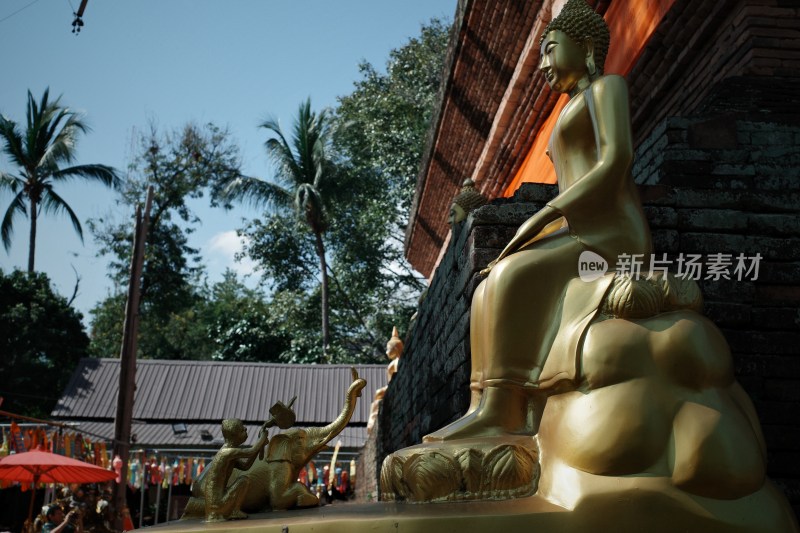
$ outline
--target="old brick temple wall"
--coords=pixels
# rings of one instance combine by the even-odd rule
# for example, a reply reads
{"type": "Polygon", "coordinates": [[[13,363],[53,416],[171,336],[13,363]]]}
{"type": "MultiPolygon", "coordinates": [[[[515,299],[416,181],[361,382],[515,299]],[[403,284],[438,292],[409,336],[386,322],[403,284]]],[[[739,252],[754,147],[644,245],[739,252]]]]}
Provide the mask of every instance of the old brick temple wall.
{"type": "MultiPolygon", "coordinates": [[[[759,414],[768,447],[768,475],[785,491],[797,512],[800,507],[800,205],[800,121],[798,117],[800,88],[796,82],[786,82],[780,88],[740,77],[724,82],[696,116],[662,119],[638,147],[634,172],[653,234],[655,252],[676,261],[680,254],[701,254],[705,263],[709,254],[762,255],[756,280],[700,280],[705,299],[705,313],[721,328],[731,347],[737,379],[749,394],[759,414]],[[786,106],[782,112],[775,112],[775,105],[786,106]]],[[[374,464],[364,466],[377,472],[384,457],[396,449],[419,443],[422,436],[458,418],[469,404],[469,309],[472,293],[479,282],[478,271],[499,253],[521,223],[557,193],[555,186],[526,184],[509,200],[496,200],[476,211],[456,229],[421,306],[416,324],[409,333],[399,371],[390,385],[381,409],[378,435],[374,434],[374,464]]]]}

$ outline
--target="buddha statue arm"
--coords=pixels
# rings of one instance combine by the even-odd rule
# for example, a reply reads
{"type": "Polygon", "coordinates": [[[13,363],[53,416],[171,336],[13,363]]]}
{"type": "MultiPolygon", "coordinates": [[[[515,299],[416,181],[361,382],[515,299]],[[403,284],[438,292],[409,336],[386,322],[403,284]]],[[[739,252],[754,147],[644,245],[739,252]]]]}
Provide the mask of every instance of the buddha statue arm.
{"type": "Polygon", "coordinates": [[[589,112],[592,118],[597,150],[597,162],[589,171],[524,223],[496,260],[492,261],[482,273],[487,274],[497,262],[531,244],[550,223],[562,216],[569,220],[571,212],[593,212],[611,203],[620,190],[633,159],[633,154],[629,115],[627,87],[623,77],[610,75],[595,80],[588,89],[594,109],[589,112]]]}
{"type": "Polygon", "coordinates": [[[523,248],[535,240],[538,235],[542,232],[548,224],[560,218],[561,214],[551,206],[547,205],[531,217],[522,224],[512,239],[499,255],[495,262],[501,260],[507,256],[523,248]]]}
{"type": "Polygon", "coordinates": [[[561,214],[550,206],[547,205],[523,223],[517,231],[515,235],[502,251],[497,258],[490,262],[485,269],[481,270],[481,275],[488,275],[496,264],[506,257],[516,252],[521,250],[539,239],[555,231],[560,228],[563,221],[561,214]]]}
{"type": "Polygon", "coordinates": [[[616,197],[621,191],[633,160],[633,152],[631,135],[627,86],[623,78],[614,74],[598,78],[587,90],[587,104],[594,107],[594,111],[590,110],[595,131],[597,150],[597,162],[586,174],[547,204],[569,220],[570,214],[577,212],[591,212],[608,205],[612,205],[616,197]]]}

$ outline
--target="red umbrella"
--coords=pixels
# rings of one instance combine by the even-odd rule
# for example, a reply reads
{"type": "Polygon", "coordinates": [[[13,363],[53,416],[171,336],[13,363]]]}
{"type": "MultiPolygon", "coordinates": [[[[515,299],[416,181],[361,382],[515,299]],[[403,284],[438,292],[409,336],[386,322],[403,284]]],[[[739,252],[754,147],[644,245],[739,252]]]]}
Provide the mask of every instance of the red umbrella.
{"type": "MultiPolygon", "coordinates": [[[[0,480],[15,481],[22,483],[86,483],[106,481],[116,478],[116,474],[112,471],[87,463],[39,449],[15,454],[0,459],[0,480]]],[[[29,511],[29,520],[31,520],[35,494],[33,490],[29,511]]]]}

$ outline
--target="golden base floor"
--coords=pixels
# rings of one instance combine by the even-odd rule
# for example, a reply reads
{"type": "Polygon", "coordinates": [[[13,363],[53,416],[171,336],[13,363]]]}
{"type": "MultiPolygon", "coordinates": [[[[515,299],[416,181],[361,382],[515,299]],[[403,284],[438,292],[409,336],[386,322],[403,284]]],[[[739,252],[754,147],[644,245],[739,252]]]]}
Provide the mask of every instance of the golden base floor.
{"type": "MultiPolygon", "coordinates": [[[[715,502],[711,507],[700,505],[693,509],[662,494],[638,491],[607,498],[601,497],[585,500],[571,511],[545,501],[537,496],[506,501],[423,504],[393,503],[371,503],[365,504],[339,503],[317,508],[252,515],[246,520],[207,524],[199,520],[187,520],[156,526],[156,530],[165,532],[238,531],[253,533],[399,533],[451,532],[456,533],[502,533],[548,531],[584,533],[598,531],[662,533],[687,532],[707,533],[720,532],[778,532],[796,531],[796,521],[788,507],[758,516],[745,512],[737,513],[736,508],[751,509],[754,502],[733,501],[715,502]],[[722,510],[726,517],[723,522],[712,516],[722,510]]],[[[777,490],[770,483],[760,494],[768,499],[775,499],[777,490]]]]}

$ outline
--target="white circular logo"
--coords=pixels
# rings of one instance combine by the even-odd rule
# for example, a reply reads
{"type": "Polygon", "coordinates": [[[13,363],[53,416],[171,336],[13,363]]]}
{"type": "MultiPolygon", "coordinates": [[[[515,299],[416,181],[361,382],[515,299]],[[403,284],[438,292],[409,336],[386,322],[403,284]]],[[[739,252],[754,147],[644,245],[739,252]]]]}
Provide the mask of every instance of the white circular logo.
{"type": "Polygon", "coordinates": [[[588,250],[581,253],[579,258],[578,271],[580,279],[585,282],[591,282],[603,276],[608,271],[608,263],[603,257],[591,251],[588,250]]]}

